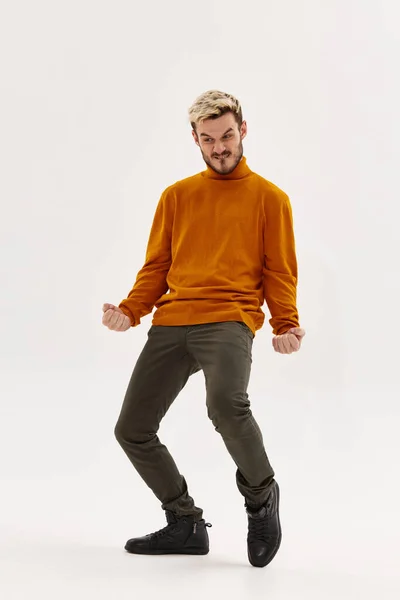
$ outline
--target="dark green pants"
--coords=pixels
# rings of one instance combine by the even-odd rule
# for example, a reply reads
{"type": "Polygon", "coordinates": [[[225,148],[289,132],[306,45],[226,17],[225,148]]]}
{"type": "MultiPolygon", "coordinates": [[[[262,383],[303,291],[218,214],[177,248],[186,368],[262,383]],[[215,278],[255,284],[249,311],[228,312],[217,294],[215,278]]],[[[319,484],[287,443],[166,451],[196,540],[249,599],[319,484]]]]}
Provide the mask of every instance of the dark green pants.
{"type": "Polygon", "coordinates": [[[162,508],[171,510],[180,515],[193,514],[198,519],[202,518],[202,509],[197,507],[188,492],[186,480],[180,473],[170,453],[160,441],[157,434],[161,420],[192,374],[202,370],[205,376],[207,412],[216,430],[220,434],[237,467],[236,474],[237,487],[249,506],[257,507],[267,499],[274,472],[266,455],[261,432],[251,412],[247,389],[251,370],[253,334],[244,322],[230,321],[186,326],[152,326],[148,333],[148,339],[137,361],[127,388],[120,415],[114,430],[116,438],[137,471],[162,504],[162,508]]]}

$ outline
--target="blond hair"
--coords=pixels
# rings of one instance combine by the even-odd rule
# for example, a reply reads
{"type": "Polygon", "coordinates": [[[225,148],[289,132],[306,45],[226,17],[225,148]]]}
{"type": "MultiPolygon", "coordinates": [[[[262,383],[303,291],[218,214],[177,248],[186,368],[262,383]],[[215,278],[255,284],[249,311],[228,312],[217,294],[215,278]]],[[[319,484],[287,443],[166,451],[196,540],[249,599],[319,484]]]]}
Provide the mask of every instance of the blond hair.
{"type": "Polygon", "coordinates": [[[196,132],[196,125],[207,119],[215,119],[229,112],[232,112],[239,127],[239,129],[243,122],[242,109],[239,100],[232,95],[218,90],[209,90],[198,97],[189,109],[188,113],[191,126],[196,132]]]}

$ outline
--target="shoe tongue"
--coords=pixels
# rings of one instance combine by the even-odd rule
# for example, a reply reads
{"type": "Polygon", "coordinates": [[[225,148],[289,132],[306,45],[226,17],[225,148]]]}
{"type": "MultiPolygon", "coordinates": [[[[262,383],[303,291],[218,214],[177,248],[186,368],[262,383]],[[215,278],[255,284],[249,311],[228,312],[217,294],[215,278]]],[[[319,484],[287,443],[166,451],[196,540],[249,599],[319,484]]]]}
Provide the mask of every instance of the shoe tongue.
{"type": "Polygon", "coordinates": [[[173,524],[177,522],[177,518],[175,514],[172,511],[166,510],[166,516],[168,524],[173,524]]]}

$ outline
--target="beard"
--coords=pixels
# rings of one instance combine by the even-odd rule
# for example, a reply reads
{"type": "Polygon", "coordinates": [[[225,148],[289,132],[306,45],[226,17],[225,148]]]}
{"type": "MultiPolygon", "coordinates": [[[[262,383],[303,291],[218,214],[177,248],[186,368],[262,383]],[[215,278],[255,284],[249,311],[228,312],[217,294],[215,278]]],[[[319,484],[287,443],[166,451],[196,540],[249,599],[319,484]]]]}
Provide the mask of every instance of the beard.
{"type": "Polygon", "coordinates": [[[237,166],[242,158],[243,154],[243,147],[241,140],[235,152],[224,153],[217,156],[225,157],[220,160],[216,159],[216,155],[211,155],[211,157],[207,157],[201,149],[203,159],[208,166],[214,171],[219,174],[226,175],[231,173],[237,166]]]}

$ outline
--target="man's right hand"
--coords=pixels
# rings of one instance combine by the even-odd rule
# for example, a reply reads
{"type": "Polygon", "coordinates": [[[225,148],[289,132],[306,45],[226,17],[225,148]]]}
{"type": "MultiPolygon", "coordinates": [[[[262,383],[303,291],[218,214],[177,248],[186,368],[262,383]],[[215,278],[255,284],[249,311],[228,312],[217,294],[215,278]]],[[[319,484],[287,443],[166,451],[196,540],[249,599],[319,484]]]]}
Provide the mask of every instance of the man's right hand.
{"type": "Polygon", "coordinates": [[[132,326],[131,321],[129,317],[118,307],[112,304],[106,303],[103,306],[103,314],[102,323],[106,326],[111,330],[116,331],[124,331],[128,330],[132,326]]]}
{"type": "Polygon", "coordinates": [[[284,354],[290,354],[299,350],[301,346],[302,339],[305,334],[305,330],[301,328],[290,328],[286,333],[279,335],[274,336],[272,340],[272,344],[276,352],[284,354]]]}

